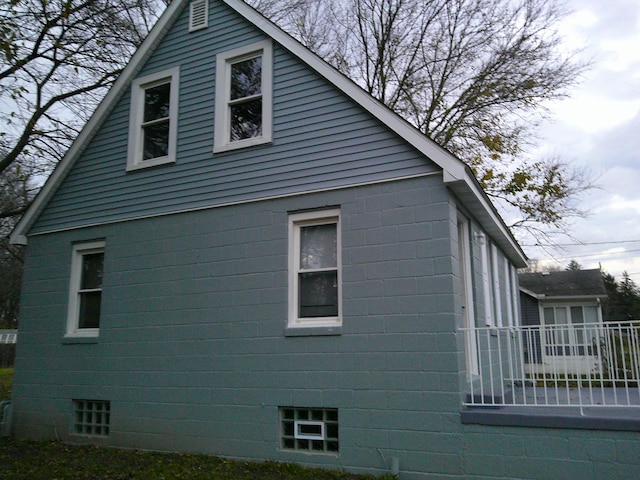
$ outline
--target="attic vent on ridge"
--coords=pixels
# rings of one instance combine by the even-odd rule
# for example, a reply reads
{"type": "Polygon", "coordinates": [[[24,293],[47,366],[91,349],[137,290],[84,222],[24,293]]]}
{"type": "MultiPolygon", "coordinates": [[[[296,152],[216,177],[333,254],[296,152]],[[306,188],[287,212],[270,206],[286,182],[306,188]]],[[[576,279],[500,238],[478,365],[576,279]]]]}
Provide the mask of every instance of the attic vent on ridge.
{"type": "Polygon", "coordinates": [[[208,0],[195,0],[190,3],[189,32],[190,32],[205,28],[208,26],[208,0]]]}

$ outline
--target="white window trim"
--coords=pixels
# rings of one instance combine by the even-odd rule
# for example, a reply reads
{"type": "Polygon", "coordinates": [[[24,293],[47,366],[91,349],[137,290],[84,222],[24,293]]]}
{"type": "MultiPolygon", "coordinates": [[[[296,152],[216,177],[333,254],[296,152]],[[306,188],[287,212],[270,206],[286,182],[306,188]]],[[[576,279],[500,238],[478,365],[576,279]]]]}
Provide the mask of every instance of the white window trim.
{"type": "Polygon", "coordinates": [[[294,423],[294,438],[298,439],[317,440],[325,440],[325,421],[300,420],[296,420],[294,423]],[[306,434],[302,432],[302,431],[305,426],[309,426],[320,427],[320,434],[306,434]]]}
{"type": "Polygon", "coordinates": [[[497,327],[503,327],[502,306],[502,300],[499,270],[498,251],[496,245],[492,243],[491,246],[492,273],[493,287],[493,295],[495,319],[497,327]]]}
{"type": "Polygon", "coordinates": [[[514,326],[514,320],[515,322],[513,303],[514,300],[513,295],[510,266],[509,260],[505,257],[503,260],[504,269],[505,285],[505,296],[507,304],[506,308],[507,310],[507,326],[514,326]]]}
{"type": "Polygon", "coordinates": [[[494,326],[493,301],[491,275],[491,266],[489,261],[490,253],[489,251],[490,247],[488,242],[484,233],[479,233],[478,238],[480,243],[481,253],[481,258],[483,291],[485,318],[485,325],[490,327],[494,326]]]}
{"type": "Polygon", "coordinates": [[[272,43],[266,40],[217,54],[216,59],[215,125],[214,130],[214,152],[220,152],[272,142],[272,113],[273,83],[272,79],[273,64],[272,43]],[[262,136],[231,142],[230,137],[230,110],[229,106],[231,69],[232,64],[262,55],[262,77],[261,82],[262,104],[262,136]]]}
{"type": "Polygon", "coordinates": [[[69,289],[68,311],[67,322],[66,337],[98,337],[100,328],[86,328],[82,329],[78,328],[80,304],[78,300],[81,281],[81,276],[83,256],[88,254],[105,252],[105,241],[95,241],[93,242],[84,243],[74,245],[72,250],[71,271],[69,289]]]}
{"type": "Polygon", "coordinates": [[[476,340],[476,333],[475,329],[476,325],[474,305],[473,281],[471,268],[472,262],[469,229],[469,220],[458,212],[457,224],[459,260],[459,270],[460,270],[462,294],[464,299],[463,312],[463,327],[466,328],[465,333],[465,352],[467,373],[474,376],[479,374],[478,350],[476,340]]]}
{"type": "Polygon", "coordinates": [[[133,80],[131,90],[131,99],[129,125],[129,137],[127,163],[127,171],[135,170],[170,163],[176,163],[176,153],[179,93],[179,66],[170,69],[155,73],[133,80]],[[170,82],[170,99],[168,152],[166,156],[143,160],[143,142],[142,127],[144,112],[145,89],[170,82]]]}
{"type": "Polygon", "coordinates": [[[517,326],[521,325],[520,300],[520,297],[518,281],[518,276],[516,268],[512,265],[510,266],[511,280],[512,289],[513,309],[513,319],[514,317],[513,325],[517,326]]]}
{"type": "Polygon", "coordinates": [[[288,327],[293,328],[318,327],[329,327],[342,326],[342,282],[341,233],[340,210],[335,208],[330,210],[316,211],[289,215],[289,304],[288,327]],[[298,282],[300,247],[300,229],[307,226],[327,224],[328,223],[336,223],[337,237],[337,262],[338,302],[338,315],[334,317],[305,317],[301,319],[298,315],[299,305],[298,291],[299,287],[298,282]]]}

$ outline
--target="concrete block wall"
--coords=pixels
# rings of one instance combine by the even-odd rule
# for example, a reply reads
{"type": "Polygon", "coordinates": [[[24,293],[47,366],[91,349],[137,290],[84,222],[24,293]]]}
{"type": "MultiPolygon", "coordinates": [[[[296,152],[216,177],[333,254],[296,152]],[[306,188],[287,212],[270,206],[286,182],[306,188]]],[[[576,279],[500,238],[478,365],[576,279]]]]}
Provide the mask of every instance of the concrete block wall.
{"type": "Polygon", "coordinates": [[[455,315],[456,293],[451,234],[456,210],[438,175],[420,178],[270,200],[30,237],[13,395],[13,431],[18,436],[150,449],[201,452],[245,459],[287,461],[359,472],[388,472],[392,458],[399,459],[401,478],[544,478],[586,478],[565,476],[573,464],[577,473],[628,469],[637,473],[638,465],[633,446],[638,437],[629,432],[596,432],[592,438],[582,432],[461,425],[459,376],[464,367],[455,315]],[[286,336],[287,296],[288,213],[307,209],[340,207],[342,227],[343,325],[340,335],[286,336]],[[106,242],[100,337],[96,343],[72,343],[64,340],[72,242],[100,239],[106,242]],[[280,450],[279,406],[337,408],[339,412],[340,456],[280,450]],[[70,433],[72,399],[109,400],[112,411],[108,438],[84,437],[70,433]],[[614,449],[615,465],[597,447],[601,443],[614,449]],[[555,450],[545,439],[554,437],[555,450]]]}
{"type": "Polygon", "coordinates": [[[438,175],[426,177],[118,223],[39,236],[30,238],[23,314],[15,384],[15,432],[20,436],[57,437],[72,441],[85,440],[69,432],[72,399],[99,399],[111,401],[111,432],[103,443],[119,446],[206,452],[236,457],[267,458],[358,470],[386,471],[389,458],[403,450],[406,461],[420,465],[423,446],[402,442],[401,450],[394,444],[408,430],[428,441],[425,432],[442,432],[441,408],[458,408],[458,360],[453,312],[449,196],[438,175]],[[341,336],[285,336],[287,317],[288,213],[302,210],[340,207],[342,228],[343,323],[341,336]],[[72,243],[99,238],[106,241],[101,328],[97,344],[63,342],[72,243]],[[279,450],[279,406],[339,408],[340,456],[308,454],[279,450]]]}

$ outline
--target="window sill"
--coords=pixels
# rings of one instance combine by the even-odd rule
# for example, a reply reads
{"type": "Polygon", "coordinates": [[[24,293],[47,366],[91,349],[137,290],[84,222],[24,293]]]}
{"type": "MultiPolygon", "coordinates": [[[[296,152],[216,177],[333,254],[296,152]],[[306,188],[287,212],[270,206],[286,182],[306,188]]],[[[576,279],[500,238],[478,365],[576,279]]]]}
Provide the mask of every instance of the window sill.
{"type": "Polygon", "coordinates": [[[271,143],[272,141],[271,137],[255,137],[253,138],[225,143],[215,144],[213,149],[213,153],[221,153],[234,150],[246,148],[271,143]]]}
{"type": "Polygon", "coordinates": [[[176,164],[175,158],[171,157],[160,157],[156,158],[142,161],[129,161],[126,168],[127,172],[137,171],[155,167],[165,165],[172,164],[176,164]]]}
{"type": "Polygon", "coordinates": [[[490,407],[484,406],[482,407],[468,407],[462,410],[460,414],[462,424],[474,424],[494,426],[575,429],[607,430],[620,431],[640,431],[640,409],[635,407],[583,407],[581,412],[579,407],[553,407],[504,406],[490,407]]]}
{"type": "Polygon", "coordinates": [[[62,344],[97,344],[99,337],[97,336],[65,336],[62,340],[62,344]]]}
{"type": "Polygon", "coordinates": [[[313,336],[333,336],[342,334],[342,326],[321,327],[287,327],[284,333],[285,337],[313,336]]]}

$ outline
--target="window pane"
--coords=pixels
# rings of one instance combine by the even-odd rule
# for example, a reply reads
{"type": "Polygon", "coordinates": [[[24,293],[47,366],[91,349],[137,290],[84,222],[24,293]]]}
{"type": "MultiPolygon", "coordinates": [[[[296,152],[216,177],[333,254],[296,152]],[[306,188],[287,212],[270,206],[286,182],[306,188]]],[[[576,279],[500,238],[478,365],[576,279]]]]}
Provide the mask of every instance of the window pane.
{"type": "Polygon", "coordinates": [[[585,316],[585,322],[588,323],[594,323],[598,322],[598,320],[597,307],[593,306],[586,306],[582,308],[585,316]]]}
{"type": "Polygon", "coordinates": [[[299,274],[299,317],[333,317],[338,315],[338,297],[337,274],[336,270],[329,272],[305,273],[299,274]]]}
{"type": "Polygon", "coordinates": [[[335,268],[337,265],[337,225],[333,222],[332,224],[303,227],[300,230],[300,268],[304,270],[326,268],[335,268]]]}
{"type": "Polygon", "coordinates": [[[261,80],[262,56],[232,64],[231,69],[231,100],[235,100],[255,95],[261,94],[261,80]]]}
{"type": "Polygon", "coordinates": [[[168,83],[145,89],[144,122],[165,118],[169,116],[170,94],[171,83],[168,83]]]}
{"type": "Polygon", "coordinates": [[[82,290],[100,288],[102,284],[103,270],[103,265],[104,253],[98,253],[86,254],[82,256],[82,270],[81,283],[80,287],[82,290]]]}
{"type": "Polygon", "coordinates": [[[568,323],[567,320],[567,309],[563,307],[558,307],[560,308],[556,308],[556,323],[559,325],[565,325],[568,323]]]}
{"type": "Polygon", "coordinates": [[[78,322],[78,329],[91,328],[99,328],[101,300],[101,291],[96,291],[94,292],[83,292],[79,294],[80,306],[78,322]]]}
{"type": "Polygon", "coordinates": [[[574,324],[580,324],[584,323],[583,312],[583,311],[582,307],[572,307],[570,308],[571,316],[571,323],[574,324]]]}
{"type": "Polygon", "coordinates": [[[231,136],[230,140],[234,141],[262,136],[262,98],[257,99],[237,104],[231,106],[231,136]]]}
{"type": "Polygon", "coordinates": [[[143,160],[161,157],[168,155],[169,129],[169,121],[168,121],[143,127],[144,144],[143,147],[143,160]]]}

